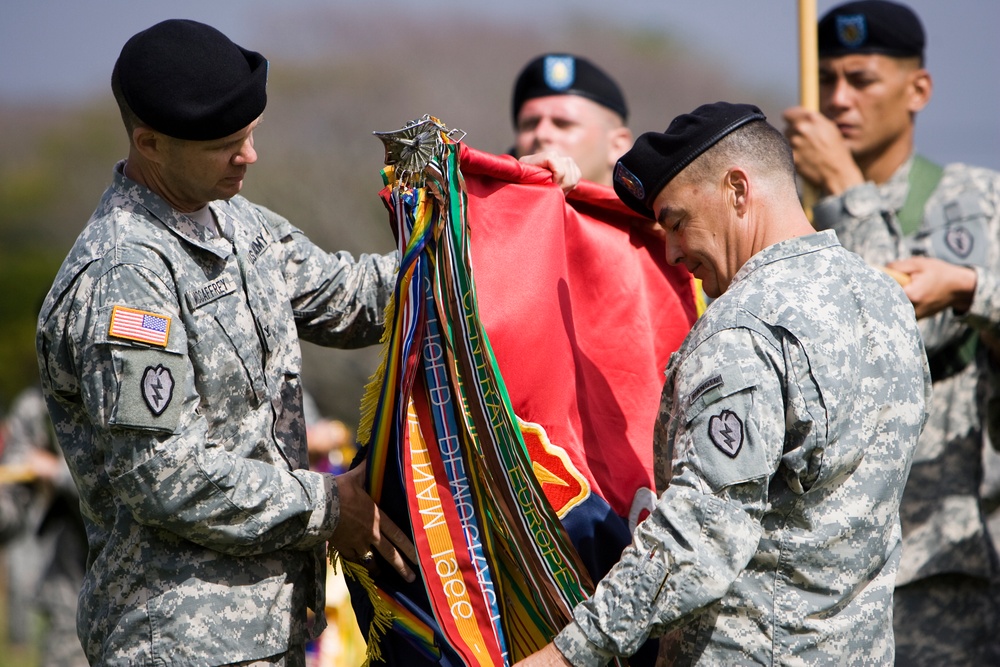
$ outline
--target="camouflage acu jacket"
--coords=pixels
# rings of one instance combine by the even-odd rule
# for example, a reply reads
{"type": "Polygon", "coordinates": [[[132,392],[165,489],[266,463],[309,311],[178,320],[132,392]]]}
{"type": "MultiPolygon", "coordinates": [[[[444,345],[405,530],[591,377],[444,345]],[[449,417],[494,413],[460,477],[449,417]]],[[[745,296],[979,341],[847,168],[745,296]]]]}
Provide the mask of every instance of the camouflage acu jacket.
{"type": "Polygon", "coordinates": [[[251,660],[285,651],[292,616],[323,609],[324,545],[340,518],[334,478],[307,470],[301,393],[299,337],[324,345],[350,347],[377,342],[397,263],[394,255],[361,257],[323,252],[283,218],[240,197],[209,204],[225,236],[215,236],[124,175],[117,165],[114,180],[62,266],[40,313],[37,343],[43,388],[58,438],[80,492],[90,548],[88,571],[81,595],[78,626],[90,661],[103,665],[206,665],[251,660]]]}
{"type": "Polygon", "coordinates": [[[898,285],[839,246],[831,231],[780,242],[753,256],[738,272],[728,290],[711,304],[670,362],[662,397],[656,448],[659,482],[667,485],[651,515],[637,529],[619,564],[600,582],[593,597],[575,607],[575,621],[556,637],[556,646],[576,665],[603,665],[612,655],[628,655],[649,635],[663,635],[674,664],[891,664],[893,653],[890,608],[901,543],[898,507],[929,397],[929,374],[913,311],[898,285]]]}
{"type": "Polygon", "coordinates": [[[996,573],[996,556],[988,535],[979,496],[982,477],[983,421],[988,415],[983,407],[987,381],[988,356],[982,347],[965,357],[969,338],[976,328],[1000,329],[1000,173],[959,164],[948,165],[924,209],[922,225],[913,233],[904,237],[897,215],[906,200],[911,159],[884,185],[862,184],[837,197],[825,198],[815,210],[816,227],[834,229],[843,245],[874,265],[882,265],[899,258],[924,255],[976,269],[977,287],[969,313],[959,317],[950,309],[919,322],[933,374],[933,393],[927,425],[921,437],[901,508],[904,548],[897,584],[902,584],[939,573],[962,573],[987,578],[996,573]]]}

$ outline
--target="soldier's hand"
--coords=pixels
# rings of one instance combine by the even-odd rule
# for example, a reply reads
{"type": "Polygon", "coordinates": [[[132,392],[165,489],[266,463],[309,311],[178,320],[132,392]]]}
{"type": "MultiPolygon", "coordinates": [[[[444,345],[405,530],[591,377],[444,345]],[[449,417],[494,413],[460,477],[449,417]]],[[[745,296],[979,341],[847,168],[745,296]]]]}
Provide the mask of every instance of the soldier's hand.
{"type": "Polygon", "coordinates": [[[387,516],[383,515],[364,488],[366,463],[348,472],[337,476],[338,490],[340,501],[340,521],[329,542],[347,559],[374,567],[373,553],[378,552],[407,582],[412,582],[416,577],[410,565],[418,562],[415,547],[405,535],[387,516]]]}
{"type": "Polygon", "coordinates": [[[784,112],[783,117],[786,123],[785,135],[791,145],[797,171],[804,179],[828,194],[838,195],[853,186],[862,184],[865,180],[836,124],[817,112],[801,107],[793,107],[784,112]]]}
{"type": "Polygon", "coordinates": [[[889,263],[888,268],[910,275],[910,281],[902,288],[914,307],[917,318],[929,317],[947,308],[952,308],[959,313],[965,313],[971,305],[977,282],[977,276],[974,269],[949,263],[942,260],[928,257],[912,257],[889,263]]]}
{"type": "Polygon", "coordinates": [[[58,456],[45,450],[37,449],[33,449],[28,452],[24,463],[31,471],[35,479],[49,483],[54,483],[60,473],[60,460],[58,456]]]}
{"type": "Polygon", "coordinates": [[[523,163],[530,164],[546,168],[552,173],[553,181],[565,192],[572,190],[579,182],[581,178],[581,170],[572,158],[562,156],[552,151],[543,151],[543,152],[522,156],[519,160],[523,163]]]}
{"type": "Polygon", "coordinates": [[[572,667],[571,663],[563,656],[553,643],[549,643],[542,649],[524,659],[515,663],[514,667],[572,667]]]}

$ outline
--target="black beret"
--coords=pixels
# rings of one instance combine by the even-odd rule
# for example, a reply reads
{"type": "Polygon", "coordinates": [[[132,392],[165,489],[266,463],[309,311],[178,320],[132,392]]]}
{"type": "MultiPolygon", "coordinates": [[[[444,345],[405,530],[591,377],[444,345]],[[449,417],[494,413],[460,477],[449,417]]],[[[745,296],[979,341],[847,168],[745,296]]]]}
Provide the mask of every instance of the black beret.
{"type": "Polygon", "coordinates": [[[241,48],[215,28],[195,21],[171,18],[136,34],[126,42],[115,65],[113,75],[128,105],[137,117],[154,129],[174,138],[189,140],[210,140],[225,137],[247,126],[262,113],[266,105],[267,61],[261,54],[241,48]]]}
{"type": "Polygon", "coordinates": [[[730,133],[752,121],[765,120],[765,115],[755,105],[718,102],[700,106],[692,112],[675,117],[664,133],[648,132],[641,135],[630,149],[616,163],[613,179],[614,190],[620,199],[633,210],[644,216],[655,219],[651,206],[659,192],[679,173],[699,156],[730,133]]]}
{"type": "Polygon", "coordinates": [[[818,49],[820,57],[833,57],[857,53],[862,54],[876,53],[896,57],[923,57],[925,44],[925,34],[920,20],[912,10],[904,5],[886,0],[863,0],[839,5],[825,14],[818,23],[818,49]]]}
{"type": "Polygon", "coordinates": [[[515,127],[520,109],[526,101],[539,97],[564,94],[584,97],[610,109],[627,121],[628,111],[623,94],[618,85],[609,75],[585,58],[563,53],[551,53],[536,57],[523,68],[515,83],[512,100],[512,116],[515,127]]]}

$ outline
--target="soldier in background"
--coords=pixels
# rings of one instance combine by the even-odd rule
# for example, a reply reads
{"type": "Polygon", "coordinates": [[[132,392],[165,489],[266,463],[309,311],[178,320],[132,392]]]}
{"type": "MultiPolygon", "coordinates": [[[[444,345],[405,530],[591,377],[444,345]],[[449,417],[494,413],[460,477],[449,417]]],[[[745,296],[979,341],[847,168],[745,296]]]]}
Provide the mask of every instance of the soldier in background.
{"type": "Polygon", "coordinates": [[[43,631],[37,637],[41,667],[87,667],[88,662],[76,632],[77,597],[83,581],[87,555],[87,545],[76,488],[57,444],[41,392],[38,387],[28,387],[16,397],[4,424],[4,446],[0,462],[0,534],[7,560],[7,616],[10,643],[25,645],[37,638],[33,626],[38,611],[43,621],[43,631]]]}
{"type": "Polygon", "coordinates": [[[904,545],[895,598],[894,623],[899,665],[971,665],[1000,663],[993,647],[1000,618],[991,585],[998,576],[997,555],[987,530],[980,488],[983,477],[984,418],[989,415],[983,393],[989,387],[991,332],[1000,331],[1000,173],[962,164],[936,165],[914,151],[915,117],[931,99],[933,80],[924,66],[925,32],[917,15],[905,5],[881,0],[868,0],[838,5],[823,16],[818,25],[820,113],[794,107],[784,114],[799,174],[825,195],[813,209],[816,228],[835,230],[842,243],[872,264],[904,273],[905,292],[915,307],[933,378],[933,395],[928,423],[921,437],[901,508],[904,545]]]}
{"type": "Polygon", "coordinates": [[[784,138],[755,106],[718,102],[675,118],[664,133],[644,133],[615,166],[615,193],[633,209],[664,226],[668,261],[688,266],[714,300],[669,363],[658,423],[666,440],[656,442],[656,465],[669,481],[650,516],[637,527],[632,544],[589,599],[574,608],[574,620],[548,646],[518,665],[603,665],[615,656],[627,656],[648,636],[672,632],[661,641],[666,664],[887,664],[894,656],[890,612],[901,543],[897,510],[929,398],[930,376],[912,307],[896,283],[841,247],[832,231],[814,233],[798,200],[791,151],[784,138]]]}
{"type": "Polygon", "coordinates": [[[572,158],[580,168],[582,178],[606,186],[612,185],[612,170],[616,161],[632,145],[633,135],[627,126],[628,108],[620,87],[609,75],[585,58],[563,53],[549,53],[537,57],[526,64],[516,79],[512,96],[512,117],[515,131],[514,156],[520,157],[548,150],[572,158]]]}

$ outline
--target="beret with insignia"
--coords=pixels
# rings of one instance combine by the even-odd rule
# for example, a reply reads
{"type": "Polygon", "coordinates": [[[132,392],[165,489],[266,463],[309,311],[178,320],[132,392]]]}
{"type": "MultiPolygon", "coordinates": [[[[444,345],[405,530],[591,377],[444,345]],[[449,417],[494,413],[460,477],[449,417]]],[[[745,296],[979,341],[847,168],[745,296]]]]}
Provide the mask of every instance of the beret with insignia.
{"type": "Polygon", "coordinates": [[[818,49],[820,57],[836,57],[851,54],[881,54],[893,57],[924,57],[925,35],[920,19],[909,7],[887,0],[861,0],[840,5],[827,12],[818,22],[818,49]]]}
{"type": "Polygon", "coordinates": [[[627,122],[628,111],[624,96],[618,85],[609,75],[585,58],[563,53],[551,53],[536,57],[523,68],[516,80],[512,100],[512,116],[515,127],[520,109],[526,101],[535,98],[556,95],[578,95],[611,109],[627,122]]]}
{"type": "Polygon", "coordinates": [[[132,112],[152,128],[174,138],[188,140],[210,140],[225,137],[247,126],[263,112],[266,102],[267,61],[261,54],[241,48],[215,28],[192,20],[170,18],[132,36],[124,45],[114,68],[112,77],[132,112]]]}
{"type": "Polygon", "coordinates": [[[733,131],[751,122],[765,120],[765,115],[755,105],[719,102],[700,106],[692,112],[675,117],[665,132],[648,132],[641,135],[630,150],[621,157],[615,166],[613,184],[617,196],[633,210],[646,217],[655,219],[652,209],[652,204],[661,190],[679,173],[699,156],[733,131]]]}

